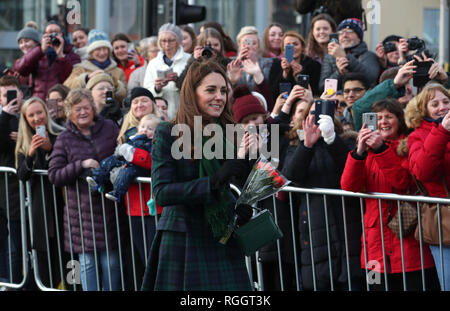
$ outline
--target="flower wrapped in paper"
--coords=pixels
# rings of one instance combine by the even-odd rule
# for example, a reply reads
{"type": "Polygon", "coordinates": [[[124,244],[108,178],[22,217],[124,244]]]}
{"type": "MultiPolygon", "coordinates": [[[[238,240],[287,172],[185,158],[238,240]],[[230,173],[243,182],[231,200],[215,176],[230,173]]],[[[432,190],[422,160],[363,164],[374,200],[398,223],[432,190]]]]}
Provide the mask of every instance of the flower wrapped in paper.
{"type": "MultiPolygon", "coordinates": [[[[274,166],[269,160],[260,157],[254,165],[247,179],[240,196],[236,202],[236,207],[240,205],[247,205],[251,206],[257,202],[262,200],[275,194],[278,192],[290,183],[274,166]]],[[[236,222],[237,220],[237,215],[230,225],[227,234],[219,241],[224,244],[228,241],[228,240],[232,233],[238,229],[236,222]]],[[[262,213],[261,212],[253,216],[253,219],[262,213]]],[[[261,211],[265,213],[270,211],[261,211]]]]}

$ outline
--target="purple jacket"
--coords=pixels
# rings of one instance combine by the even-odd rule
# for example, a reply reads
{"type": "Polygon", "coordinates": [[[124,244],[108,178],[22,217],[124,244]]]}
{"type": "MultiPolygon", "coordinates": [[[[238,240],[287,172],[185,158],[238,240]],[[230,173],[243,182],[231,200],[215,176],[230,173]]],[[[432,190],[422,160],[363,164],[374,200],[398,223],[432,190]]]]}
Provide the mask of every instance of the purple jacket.
{"type": "MultiPolygon", "coordinates": [[[[66,186],[66,204],[64,212],[65,251],[70,252],[71,245],[74,253],[82,253],[82,236],[84,244],[84,251],[93,251],[95,242],[96,250],[106,250],[105,231],[103,217],[102,198],[98,192],[89,193],[88,185],[85,180],[86,172],[81,164],[83,160],[91,158],[96,160],[100,163],[103,159],[113,154],[116,146],[116,141],[119,131],[118,127],[111,121],[99,116],[91,130],[91,139],[87,138],[81,134],[76,126],[71,121],[67,122],[65,130],[56,139],[50,159],[48,174],[50,182],[59,187],[66,186]],[[82,230],[80,230],[80,218],[78,204],[78,199],[80,203],[82,230]],[[92,205],[93,224],[91,220],[90,196],[92,205]],[[95,241],[92,231],[93,225],[95,232],[95,241]],[[77,185],[79,190],[79,200],[77,196],[77,185]],[[70,219],[70,229],[68,219],[70,219]]],[[[114,204],[109,200],[103,200],[109,249],[117,249],[117,235],[114,204]]]]}
{"type": "Polygon", "coordinates": [[[57,58],[49,67],[49,62],[46,54],[42,52],[40,45],[33,49],[16,61],[13,66],[13,71],[18,72],[22,77],[21,82],[26,77],[28,77],[32,73],[34,80],[33,96],[37,96],[44,100],[45,100],[49,89],[56,84],[60,83],[61,85],[71,73],[73,66],[81,61],[80,57],[72,51],[72,45],[66,45],[64,48],[65,57],[61,59],[57,58]]]}

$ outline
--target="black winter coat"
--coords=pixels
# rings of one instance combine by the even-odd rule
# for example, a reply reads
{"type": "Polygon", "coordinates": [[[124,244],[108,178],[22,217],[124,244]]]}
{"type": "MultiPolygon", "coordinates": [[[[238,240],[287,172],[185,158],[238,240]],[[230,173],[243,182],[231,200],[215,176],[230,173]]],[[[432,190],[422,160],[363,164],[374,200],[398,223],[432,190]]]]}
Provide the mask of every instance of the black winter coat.
{"type": "MultiPolygon", "coordinates": [[[[0,115],[0,166],[15,168],[15,150],[16,142],[10,138],[11,132],[18,132],[18,117],[2,111],[0,115]]],[[[8,183],[8,190],[6,194],[5,184],[6,180],[5,173],[0,173],[0,209],[4,210],[4,215],[8,215],[6,212],[7,204],[6,200],[8,200],[9,206],[9,219],[15,221],[20,220],[20,203],[19,184],[16,173],[7,173],[8,183]]]]}
{"type": "MultiPolygon", "coordinates": [[[[348,279],[347,275],[346,248],[344,234],[344,215],[340,197],[332,196],[326,196],[326,209],[323,195],[302,195],[295,195],[294,206],[297,206],[299,215],[298,222],[301,270],[301,275],[304,289],[309,290],[314,289],[313,282],[312,263],[314,263],[317,290],[331,290],[328,245],[329,240],[333,284],[335,289],[342,289],[347,287],[348,279]],[[326,214],[329,232],[326,231],[326,214]],[[312,240],[313,260],[311,254],[311,239],[312,240]],[[312,235],[310,240],[310,230],[312,235]]],[[[345,163],[349,148],[340,137],[336,136],[335,141],[328,146],[322,138],[311,148],[307,148],[301,143],[297,146],[289,146],[285,159],[285,163],[282,172],[296,186],[307,188],[321,188],[340,189],[340,179],[345,163]]],[[[348,238],[349,260],[349,265],[351,269],[352,289],[360,289],[360,278],[361,273],[359,262],[361,250],[360,245],[361,229],[360,210],[346,200],[346,207],[345,212],[348,238]]]]}
{"type": "MultiPolygon", "coordinates": [[[[43,176],[41,181],[41,176],[32,174],[32,170],[47,170],[51,151],[47,152],[39,147],[33,157],[26,156],[21,153],[18,154],[18,162],[17,173],[19,180],[25,182],[31,179],[32,222],[33,230],[33,245],[30,246],[39,251],[47,251],[46,236],[45,232],[48,233],[49,238],[56,238],[56,223],[58,223],[59,236],[62,242],[62,238],[64,233],[63,220],[62,216],[63,206],[62,190],[56,186],[55,190],[48,180],[48,176],[43,176]],[[47,229],[45,226],[45,218],[47,223],[47,229]],[[57,214],[57,218],[55,218],[55,209],[57,214]],[[56,203],[54,199],[55,194],[56,203]]],[[[49,133],[49,138],[53,146],[56,139],[55,136],[49,133]]]]}
{"type": "MultiPolygon", "coordinates": [[[[304,56],[300,63],[303,68],[301,74],[309,76],[309,83],[314,96],[320,96],[322,92],[320,92],[319,86],[319,82],[321,70],[321,64],[314,60],[308,56],[304,56]]],[[[280,60],[274,59],[270,74],[270,80],[271,90],[274,102],[275,102],[280,93],[279,86],[280,83],[289,82],[293,88],[297,83],[296,77],[293,76],[292,71],[290,71],[286,79],[283,78],[280,60]]]]}

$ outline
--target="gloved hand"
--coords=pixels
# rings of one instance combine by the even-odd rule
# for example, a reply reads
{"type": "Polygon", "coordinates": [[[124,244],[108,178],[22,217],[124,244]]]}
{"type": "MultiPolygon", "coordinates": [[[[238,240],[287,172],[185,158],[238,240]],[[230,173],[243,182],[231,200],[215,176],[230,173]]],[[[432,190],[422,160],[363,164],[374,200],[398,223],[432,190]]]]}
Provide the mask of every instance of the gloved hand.
{"type": "Polygon", "coordinates": [[[117,156],[122,156],[126,161],[131,162],[133,158],[135,149],[136,148],[126,143],[119,145],[116,149],[115,153],[113,153],[117,156]]]}
{"type": "Polygon", "coordinates": [[[241,226],[247,223],[251,218],[253,214],[253,210],[252,206],[245,204],[240,204],[236,207],[235,212],[237,215],[236,225],[241,226]]]}
{"type": "Polygon", "coordinates": [[[245,160],[241,159],[234,159],[232,160],[227,160],[222,166],[215,174],[210,177],[210,183],[212,189],[217,189],[222,186],[229,183],[232,176],[238,176],[246,172],[245,160]]]}
{"type": "Polygon", "coordinates": [[[334,124],[333,119],[328,115],[321,114],[320,116],[319,114],[319,119],[318,124],[319,122],[319,128],[321,132],[321,135],[326,143],[328,144],[332,144],[334,142],[336,134],[335,135],[334,124]]]}

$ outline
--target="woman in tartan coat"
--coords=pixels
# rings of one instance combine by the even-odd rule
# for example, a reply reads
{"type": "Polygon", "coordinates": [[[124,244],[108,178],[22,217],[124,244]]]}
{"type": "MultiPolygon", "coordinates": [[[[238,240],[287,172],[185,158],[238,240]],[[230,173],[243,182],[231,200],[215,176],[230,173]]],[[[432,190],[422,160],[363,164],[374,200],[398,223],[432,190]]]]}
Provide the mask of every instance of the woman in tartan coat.
{"type": "MultiPolygon", "coordinates": [[[[234,204],[229,188],[229,182],[232,177],[245,178],[251,169],[245,160],[222,160],[214,158],[209,160],[204,156],[200,159],[194,156],[194,135],[200,134],[207,124],[220,126],[225,134],[225,125],[234,123],[228,99],[228,80],[221,66],[212,60],[198,60],[190,66],[181,90],[180,105],[175,118],[172,122],[162,122],[156,130],[152,156],[152,179],[153,191],[157,203],[164,208],[157,227],[157,232],[152,245],[142,286],[142,290],[252,290],[245,264],[245,258],[234,239],[230,238],[226,244],[218,242],[227,232],[227,226],[234,217],[233,208],[234,204]],[[174,150],[182,152],[187,146],[191,157],[177,157],[174,150]],[[202,128],[194,130],[194,116],[201,116],[202,128]],[[178,132],[178,136],[171,136],[172,129],[176,129],[180,124],[182,132],[178,132]],[[190,140],[188,145],[183,144],[185,134],[190,140]]],[[[251,215],[251,208],[237,211],[239,221],[251,215]]],[[[224,153],[226,140],[223,136],[219,141],[223,141],[224,153]]],[[[205,142],[209,137],[197,137],[205,142]]],[[[247,138],[246,150],[249,143],[247,138]]]]}

